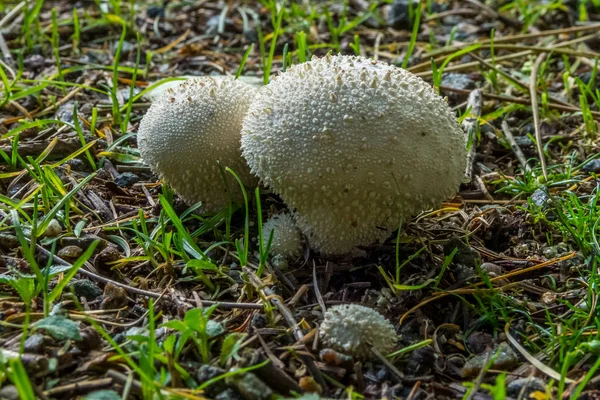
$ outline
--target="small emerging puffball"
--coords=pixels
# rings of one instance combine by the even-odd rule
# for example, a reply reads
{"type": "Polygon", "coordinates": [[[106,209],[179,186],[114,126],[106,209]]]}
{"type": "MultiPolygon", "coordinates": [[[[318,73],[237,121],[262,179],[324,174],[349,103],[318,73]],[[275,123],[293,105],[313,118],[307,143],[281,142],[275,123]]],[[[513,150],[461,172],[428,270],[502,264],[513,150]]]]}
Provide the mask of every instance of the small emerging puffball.
{"type": "Polygon", "coordinates": [[[228,189],[234,201],[241,200],[241,191],[237,182],[232,175],[225,171],[225,167],[231,168],[247,186],[253,186],[258,182],[251,174],[245,160],[241,157],[240,140],[242,121],[255,94],[256,89],[244,83],[229,77],[217,80],[207,77],[187,80],[177,87],[168,89],[154,102],[140,123],[138,134],[138,146],[143,160],[162,181],[171,186],[184,201],[189,204],[201,202],[200,211],[206,213],[217,212],[229,204],[228,189]]]}
{"type": "Polygon", "coordinates": [[[255,97],[243,122],[242,137],[242,152],[254,174],[282,198],[293,213],[300,230],[305,234],[312,248],[324,254],[350,254],[359,246],[366,246],[386,239],[398,226],[401,219],[439,205],[442,201],[456,195],[466,166],[466,137],[450,107],[426,82],[405,70],[382,62],[354,56],[326,56],[293,66],[275,78],[255,97]]]}
{"type": "Polygon", "coordinates": [[[297,257],[299,254],[302,246],[300,233],[295,222],[289,213],[283,213],[272,217],[263,225],[263,246],[267,246],[270,234],[273,232],[273,236],[269,252],[275,255],[279,255],[290,258],[297,257]]]}
{"type": "Polygon", "coordinates": [[[320,336],[323,344],[330,347],[339,352],[361,359],[367,359],[372,357],[372,346],[385,356],[392,351],[397,342],[397,335],[393,325],[383,316],[375,310],[361,305],[354,304],[334,305],[325,312],[324,319],[320,327],[320,336]]]}

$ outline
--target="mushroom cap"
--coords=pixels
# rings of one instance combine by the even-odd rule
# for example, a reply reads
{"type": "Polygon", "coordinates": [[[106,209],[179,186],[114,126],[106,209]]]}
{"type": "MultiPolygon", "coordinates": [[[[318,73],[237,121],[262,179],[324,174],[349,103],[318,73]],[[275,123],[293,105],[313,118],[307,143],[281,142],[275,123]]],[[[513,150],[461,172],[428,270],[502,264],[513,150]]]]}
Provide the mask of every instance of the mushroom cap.
{"type": "Polygon", "coordinates": [[[320,335],[323,343],[337,351],[362,359],[368,359],[372,356],[371,347],[375,348],[385,356],[392,351],[397,342],[397,335],[393,325],[387,319],[374,309],[356,304],[345,304],[330,307],[324,314],[324,319],[320,327],[320,335]]]}
{"type": "Polygon", "coordinates": [[[295,222],[289,213],[282,213],[270,218],[263,226],[263,243],[266,247],[271,233],[273,230],[273,236],[270,249],[270,254],[279,255],[286,257],[297,257],[302,247],[300,232],[295,222]]]}
{"type": "Polygon", "coordinates": [[[431,86],[411,73],[385,63],[354,56],[324,56],[303,64],[295,65],[273,79],[257,96],[251,105],[242,127],[242,153],[254,174],[282,198],[293,212],[299,228],[307,237],[312,247],[326,254],[346,254],[354,250],[355,246],[368,245],[388,237],[398,226],[401,217],[410,216],[437,205],[457,192],[466,166],[466,137],[445,100],[436,94],[431,86]]]}
{"type": "Polygon", "coordinates": [[[167,89],[150,107],[140,124],[138,134],[138,145],[142,158],[160,178],[164,182],[171,186],[186,203],[191,204],[201,201],[200,211],[210,213],[218,211],[229,203],[228,189],[233,200],[241,200],[241,190],[231,175],[224,171],[224,167],[229,167],[249,186],[256,184],[257,180],[251,174],[245,160],[241,157],[240,142],[242,122],[256,89],[244,83],[229,77],[216,80],[209,77],[188,79],[177,87],[167,89]]]}

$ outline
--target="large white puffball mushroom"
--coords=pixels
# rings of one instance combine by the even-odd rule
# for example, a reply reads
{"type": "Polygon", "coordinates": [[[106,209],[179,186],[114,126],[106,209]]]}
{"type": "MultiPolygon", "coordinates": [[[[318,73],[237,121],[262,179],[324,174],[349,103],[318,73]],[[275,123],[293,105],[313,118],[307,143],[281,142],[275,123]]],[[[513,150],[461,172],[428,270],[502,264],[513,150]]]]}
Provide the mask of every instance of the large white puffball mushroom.
{"type": "Polygon", "coordinates": [[[189,205],[201,201],[200,211],[206,213],[216,212],[225,207],[229,201],[228,190],[234,200],[241,200],[241,191],[238,184],[229,173],[225,172],[225,167],[231,168],[248,187],[254,185],[257,181],[251,174],[245,160],[241,157],[240,140],[242,121],[257,90],[247,84],[229,77],[217,80],[207,77],[190,79],[176,87],[170,88],[161,94],[151,106],[141,121],[138,133],[138,145],[143,161],[189,205]]]}
{"type": "Polygon", "coordinates": [[[333,306],[326,311],[319,331],[321,339],[324,345],[329,346],[338,351],[362,359],[369,359],[372,355],[371,347],[386,355],[392,351],[397,342],[397,335],[393,325],[382,315],[375,310],[361,305],[353,304],[333,306]]]}
{"type": "Polygon", "coordinates": [[[284,213],[271,217],[263,226],[263,245],[266,246],[272,231],[273,233],[270,250],[270,254],[279,255],[288,258],[297,257],[299,254],[302,246],[300,233],[296,224],[292,217],[289,213],[284,213]]]}
{"type": "Polygon", "coordinates": [[[244,120],[242,132],[242,152],[253,173],[281,197],[294,213],[298,226],[307,237],[312,247],[326,254],[344,254],[353,252],[357,246],[368,245],[388,237],[396,229],[402,216],[410,216],[437,205],[457,192],[466,164],[466,138],[455,116],[444,99],[437,95],[431,86],[407,71],[384,63],[356,56],[326,56],[292,67],[272,80],[257,96],[244,120]]]}

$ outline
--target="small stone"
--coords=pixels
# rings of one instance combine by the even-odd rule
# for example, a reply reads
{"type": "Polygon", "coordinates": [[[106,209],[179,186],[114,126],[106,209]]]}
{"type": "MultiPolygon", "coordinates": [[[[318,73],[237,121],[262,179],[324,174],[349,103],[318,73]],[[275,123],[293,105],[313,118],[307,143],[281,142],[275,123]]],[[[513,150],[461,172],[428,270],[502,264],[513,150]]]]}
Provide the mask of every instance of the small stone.
{"type": "Polygon", "coordinates": [[[18,247],[19,246],[19,242],[17,237],[13,235],[3,232],[1,233],[0,234],[0,249],[7,250],[12,250],[18,247]]]}
{"type": "Polygon", "coordinates": [[[227,383],[234,386],[245,400],[266,400],[271,398],[273,394],[272,390],[260,379],[254,374],[250,372],[242,375],[234,375],[225,379],[227,383]]]}
{"type": "Polygon", "coordinates": [[[165,8],[162,6],[150,6],[146,11],[148,18],[152,18],[153,19],[159,17],[164,17],[165,15],[165,8]]]}
{"type": "Polygon", "coordinates": [[[114,180],[116,184],[120,187],[125,188],[129,187],[138,182],[141,179],[136,174],[129,172],[123,172],[114,180]]]}
{"type": "Polygon", "coordinates": [[[541,302],[547,305],[553,304],[556,300],[557,296],[557,294],[553,292],[546,292],[542,294],[541,298],[541,302]]]}
{"type": "Polygon", "coordinates": [[[87,164],[82,160],[78,158],[73,158],[66,162],[71,168],[74,172],[75,171],[81,172],[84,171],[88,168],[88,164],[87,164]]]}
{"type": "MultiPolygon", "coordinates": [[[[505,342],[502,342],[496,349],[492,350],[492,354],[490,357],[496,356],[490,368],[496,370],[507,371],[515,367],[518,363],[518,357],[509,345],[505,342]]],[[[473,357],[466,362],[462,370],[462,377],[465,378],[476,376],[485,365],[485,364],[488,359],[488,352],[480,354],[473,357]]]]}
{"type": "Polygon", "coordinates": [[[481,270],[486,273],[491,277],[496,277],[502,275],[502,268],[496,264],[487,262],[484,262],[480,267],[481,270]]]}
{"type": "Polygon", "coordinates": [[[288,270],[289,266],[288,262],[285,256],[280,254],[277,254],[272,257],[271,264],[276,268],[283,271],[288,270]]]}
{"type": "Polygon", "coordinates": [[[531,396],[534,392],[546,393],[546,385],[544,381],[538,378],[533,377],[531,378],[520,378],[513,381],[509,383],[506,387],[506,395],[515,398],[522,398],[524,399],[535,398],[531,396]]]}
{"type": "Polygon", "coordinates": [[[36,70],[44,67],[46,59],[46,58],[41,55],[37,54],[32,54],[24,59],[23,62],[24,67],[28,70],[36,70]]]}
{"type": "Polygon", "coordinates": [[[87,327],[80,331],[82,340],[77,342],[77,346],[84,351],[96,350],[101,347],[102,341],[100,335],[97,330],[92,327],[87,327]]]}
{"type": "MultiPolygon", "coordinates": [[[[204,364],[198,368],[196,373],[196,377],[200,384],[201,384],[226,373],[227,372],[223,369],[213,366],[206,364],[204,364]]],[[[225,382],[221,380],[208,387],[207,394],[212,395],[228,390],[225,382]]]]}
{"type": "Polygon", "coordinates": [[[267,326],[267,322],[266,317],[262,314],[258,314],[258,313],[253,315],[251,322],[252,327],[259,329],[263,328],[267,326]]]}
{"type": "Polygon", "coordinates": [[[67,259],[71,260],[79,258],[83,253],[83,249],[77,246],[71,245],[69,246],[64,247],[58,251],[57,255],[61,258],[67,259]]]}
{"type": "Polygon", "coordinates": [[[122,257],[121,253],[117,247],[113,246],[108,246],[101,251],[98,255],[95,260],[97,266],[109,269],[111,267],[110,263],[117,261],[122,257]]]}
{"type": "Polygon", "coordinates": [[[24,345],[24,352],[29,353],[40,354],[43,349],[46,340],[46,336],[41,334],[33,334],[26,339],[24,345]]]}
{"type": "Polygon", "coordinates": [[[465,90],[471,90],[475,88],[475,82],[467,74],[455,73],[445,73],[442,77],[441,85],[456,89],[465,90]]]}
{"type": "Polygon", "coordinates": [[[229,388],[228,388],[218,394],[213,398],[216,400],[243,400],[241,396],[233,390],[229,388]]]}
{"type": "Polygon", "coordinates": [[[69,123],[73,123],[74,122],[73,118],[73,114],[74,102],[68,102],[58,108],[55,115],[58,120],[69,123]]]}
{"type": "Polygon", "coordinates": [[[530,137],[525,135],[518,135],[514,137],[515,142],[521,149],[525,149],[534,146],[534,143],[530,137]]]}
{"type": "Polygon", "coordinates": [[[483,332],[474,332],[468,336],[467,341],[467,345],[469,350],[474,353],[477,354],[483,353],[488,347],[493,347],[494,340],[491,334],[483,332]]]}
{"type": "Polygon", "coordinates": [[[18,392],[17,388],[13,385],[4,385],[0,391],[0,399],[5,400],[19,400],[20,398],[19,392],[18,392]]]}
{"type": "Polygon", "coordinates": [[[49,223],[47,228],[46,229],[43,234],[43,236],[50,237],[54,237],[58,236],[62,232],[62,228],[60,224],[56,219],[52,219],[49,223]]]}
{"type": "Polygon", "coordinates": [[[471,247],[467,245],[458,238],[453,238],[448,241],[444,247],[444,254],[447,256],[453,252],[455,248],[458,249],[451,262],[458,264],[462,264],[468,267],[475,267],[475,265],[480,264],[480,254],[476,250],[471,247]]]}
{"type": "Polygon", "coordinates": [[[411,352],[405,368],[405,372],[409,375],[414,376],[422,375],[433,369],[434,364],[436,356],[434,349],[430,346],[426,346],[415,350],[416,351],[411,352]]]}
{"type": "Polygon", "coordinates": [[[74,292],[77,297],[84,297],[88,300],[93,300],[97,298],[103,294],[103,290],[99,287],[95,283],[88,279],[79,279],[75,280],[71,280],[67,285],[68,290],[72,287],[74,292]]]}
{"type": "Polygon", "coordinates": [[[551,246],[543,249],[543,256],[547,259],[552,259],[556,257],[558,252],[555,246],[551,246]]]}
{"type": "Polygon", "coordinates": [[[550,198],[546,192],[540,189],[538,189],[529,197],[536,206],[545,208],[548,204],[550,198]]]}
{"type": "Polygon", "coordinates": [[[588,162],[582,166],[581,170],[588,173],[596,173],[596,174],[600,173],[600,159],[596,158],[588,162]]]}
{"type": "Polygon", "coordinates": [[[101,308],[104,309],[118,309],[126,306],[128,301],[127,297],[127,293],[125,289],[119,286],[109,283],[107,283],[105,287],[104,294],[104,300],[102,301],[101,308]]]}
{"type": "Polygon", "coordinates": [[[412,1],[412,5],[413,11],[419,6],[419,2],[414,0],[399,0],[394,0],[392,4],[385,7],[384,12],[386,19],[387,24],[394,29],[399,30],[411,30],[413,27],[410,18],[409,5],[411,1],[412,1]]]}

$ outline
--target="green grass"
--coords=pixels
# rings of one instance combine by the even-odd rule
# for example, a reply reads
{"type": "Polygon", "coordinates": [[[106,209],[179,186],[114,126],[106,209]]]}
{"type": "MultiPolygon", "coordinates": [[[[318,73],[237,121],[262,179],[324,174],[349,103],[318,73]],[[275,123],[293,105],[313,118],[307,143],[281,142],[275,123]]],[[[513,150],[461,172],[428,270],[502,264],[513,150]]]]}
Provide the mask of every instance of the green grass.
{"type": "MultiPolygon", "coordinates": [[[[0,231],[14,234],[20,246],[10,253],[10,260],[23,260],[23,269],[9,264],[0,278],[3,294],[16,296],[22,302],[20,323],[1,321],[2,329],[18,338],[18,348],[23,354],[26,340],[35,332],[70,332],[68,339],[57,339],[66,352],[77,344],[79,328],[74,308],[86,316],[80,326],[92,326],[102,338],[111,363],[132,371],[122,394],[125,398],[139,382],[143,399],[200,398],[202,392],[272,362],[252,358],[251,314],[201,305],[203,301],[235,301],[262,306],[267,322],[265,340],[270,340],[277,359],[292,362],[302,371],[299,353],[270,300],[240,267],[248,267],[268,286],[283,287],[269,262],[272,237],[264,237],[262,222],[279,204],[258,188],[244,188],[238,175],[227,167],[223,172],[224,179],[242,187],[244,200],[213,215],[198,215],[199,203],[182,210],[173,192],[165,184],[161,191],[145,187],[156,206],[150,207],[145,193],[129,188],[122,191],[138,193],[129,197],[109,191],[105,169],[108,159],[119,167],[141,167],[139,153],[135,147],[136,125],[145,111],[144,95],[158,86],[178,79],[166,65],[181,62],[178,46],[166,53],[155,52],[173,39],[160,30],[160,19],[142,35],[135,6],[144,12],[148,5],[113,0],[81,10],[52,9],[39,0],[29,2],[22,11],[21,35],[10,42],[15,64],[0,64],[0,77],[3,87],[0,108],[16,120],[6,124],[0,156],[2,186],[0,231]],[[64,239],[83,238],[92,231],[124,253],[98,273],[133,287],[163,290],[170,281],[179,292],[152,299],[128,293],[146,313],[134,326],[111,325],[73,298],[67,285],[99,255],[99,241],[85,247],[82,255],[65,266],[54,262],[64,239]],[[29,76],[24,59],[33,54],[50,54],[54,69],[41,76],[29,76]],[[89,190],[101,193],[117,215],[117,221],[107,220],[84,198],[89,190]],[[103,42],[108,43],[108,61],[70,62],[103,42]],[[200,383],[194,369],[203,363],[224,369],[224,373],[200,383]],[[82,144],[77,151],[56,155],[65,131],[82,144]],[[48,143],[38,154],[25,156],[23,151],[37,134],[48,143]],[[43,236],[53,219],[65,227],[57,238],[43,236]],[[72,107],[73,121],[60,121],[54,115],[58,107],[72,107]],[[36,250],[40,245],[54,255],[43,261],[36,250]],[[76,158],[85,161],[84,174],[70,165],[76,158]],[[32,120],[15,107],[29,102],[32,120]],[[60,103],[71,91],[78,91],[70,103],[60,103]],[[4,189],[14,184],[17,190],[9,193],[4,189]],[[102,79],[86,80],[94,73],[102,79]]],[[[543,155],[549,162],[547,179],[538,165],[539,154],[528,153],[531,170],[520,171],[508,145],[494,128],[488,132],[487,142],[498,142],[497,173],[482,173],[490,196],[516,204],[463,205],[461,210],[433,213],[417,222],[404,220],[391,243],[395,248],[368,262],[352,261],[376,293],[385,287],[398,310],[421,310],[428,325],[458,327],[453,350],[465,358],[472,356],[464,343],[471,332],[487,331],[500,338],[507,323],[525,327],[510,334],[561,379],[546,379],[554,397],[579,398],[600,369],[600,321],[594,309],[599,295],[600,215],[596,177],[581,170],[597,151],[598,117],[597,58],[582,62],[581,48],[569,46],[568,51],[548,52],[537,73],[541,120],[558,129],[543,139],[543,155]],[[494,262],[503,263],[506,283],[475,266],[473,277],[463,283],[457,280],[460,250],[440,251],[453,234],[478,249],[487,247],[498,217],[507,227],[515,217],[522,239],[540,247],[523,256],[539,261],[541,250],[564,243],[569,251],[555,257],[575,256],[521,276],[519,272],[536,263],[511,265],[506,255],[523,243],[508,243],[494,262]],[[556,298],[547,308],[537,295],[527,292],[527,283],[556,298]],[[566,113],[555,108],[558,92],[578,111],[566,113]],[[457,316],[440,316],[434,307],[456,306],[457,316]],[[540,207],[529,196],[542,190],[550,200],[540,207]],[[580,78],[582,71],[592,73],[588,83],[580,78]],[[580,379],[575,386],[567,379],[580,379]]],[[[226,72],[262,76],[266,85],[274,73],[328,52],[373,56],[372,22],[384,23],[381,6],[390,1],[370,2],[365,9],[355,10],[350,2],[281,2],[261,0],[262,15],[249,5],[240,17],[247,28],[258,21],[256,42],[241,40],[231,47],[221,46],[227,40],[227,18],[237,19],[236,10],[224,9],[218,14],[219,43],[205,43],[216,54],[227,54],[226,72]]],[[[440,40],[433,34],[421,42],[424,25],[434,34],[441,22],[427,19],[434,4],[430,0],[410,9],[413,29],[400,44],[384,35],[379,58],[398,63],[392,56],[404,54],[401,65],[423,75],[439,93],[444,72],[463,67],[463,56],[492,59],[466,71],[482,73],[481,90],[487,94],[528,98],[527,85],[537,53],[506,61],[502,39],[507,33],[492,31],[488,44],[464,42],[456,25],[440,40]]],[[[0,383],[14,385],[21,398],[34,398],[37,390],[47,390],[65,378],[59,374],[54,383],[30,373],[20,358],[0,353],[0,383]]],[[[514,0],[496,10],[503,16],[521,21],[523,34],[564,8],[564,2],[514,0]]],[[[506,119],[516,131],[531,122],[531,105],[528,101],[492,103],[488,97],[480,120],[496,126],[506,119]]],[[[482,381],[463,379],[464,398],[481,392],[502,400],[510,374],[492,372],[489,361],[482,381]]],[[[449,349],[435,337],[423,336],[385,356],[400,371],[417,351],[434,345],[449,349]]],[[[324,379],[353,399],[364,398],[355,388],[325,370],[324,379]]],[[[338,260],[317,259],[316,266],[345,264],[338,260]]],[[[466,105],[457,105],[461,121],[471,114],[466,105]]],[[[309,334],[313,320],[296,321],[309,334]]],[[[581,6],[578,19],[585,22],[591,17],[581,6]]],[[[287,287],[276,293],[285,300],[292,297],[287,287]]],[[[333,276],[345,284],[353,272],[333,276]]],[[[185,5],[172,3],[167,9],[176,12],[185,5]]],[[[394,314],[395,323],[412,318],[394,314]]],[[[298,301],[315,302],[311,293],[298,301]]],[[[530,46],[545,47],[548,43],[542,40],[530,46]]]]}

